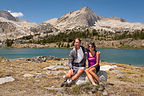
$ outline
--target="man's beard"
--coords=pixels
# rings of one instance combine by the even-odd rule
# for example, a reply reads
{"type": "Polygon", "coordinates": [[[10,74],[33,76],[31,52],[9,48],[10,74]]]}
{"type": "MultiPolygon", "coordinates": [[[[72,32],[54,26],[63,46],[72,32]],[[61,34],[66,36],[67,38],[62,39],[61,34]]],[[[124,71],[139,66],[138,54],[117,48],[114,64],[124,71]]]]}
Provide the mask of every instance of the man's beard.
{"type": "Polygon", "coordinates": [[[75,45],[75,48],[79,48],[80,46],[79,45],[75,45]]]}

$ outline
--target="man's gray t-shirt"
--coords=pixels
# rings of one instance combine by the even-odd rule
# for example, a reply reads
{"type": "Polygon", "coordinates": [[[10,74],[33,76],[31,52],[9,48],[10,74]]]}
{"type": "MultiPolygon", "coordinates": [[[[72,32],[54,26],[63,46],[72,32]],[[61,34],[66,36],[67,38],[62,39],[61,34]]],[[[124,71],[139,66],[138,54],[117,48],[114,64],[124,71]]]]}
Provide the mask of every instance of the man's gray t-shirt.
{"type": "Polygon", "coordinates": [[[78,63],[80,63],[84,57],[84,54],[82,49],[81,46],[79,50],[77,50],[77,59],[75,61],[78,63]]]}

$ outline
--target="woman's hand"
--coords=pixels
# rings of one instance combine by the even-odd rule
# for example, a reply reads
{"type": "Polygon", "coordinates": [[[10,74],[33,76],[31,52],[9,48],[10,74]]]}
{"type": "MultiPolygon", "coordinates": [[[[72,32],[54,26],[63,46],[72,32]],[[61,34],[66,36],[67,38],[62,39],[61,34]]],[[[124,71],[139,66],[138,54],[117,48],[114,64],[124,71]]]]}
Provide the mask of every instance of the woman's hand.
{"type": "Polygon", "coordinates": [[[99,56],[101,52],[99,51],[97,51],[97,53],[99,56]]]}
{"type": "Polygon", "coordinates": [[[90,67],[94,67],[98,65],[97,63],[92,66],[90,67]]]}
{"type": "Polygon", "coordinates": [[[89,70],[94,67],[92,66],[88,68],[89,70]]]}
{"type": "Polygon", "coordinates": [[[88,60],[93,60],[93,58],[88,58],[88,60]]]}

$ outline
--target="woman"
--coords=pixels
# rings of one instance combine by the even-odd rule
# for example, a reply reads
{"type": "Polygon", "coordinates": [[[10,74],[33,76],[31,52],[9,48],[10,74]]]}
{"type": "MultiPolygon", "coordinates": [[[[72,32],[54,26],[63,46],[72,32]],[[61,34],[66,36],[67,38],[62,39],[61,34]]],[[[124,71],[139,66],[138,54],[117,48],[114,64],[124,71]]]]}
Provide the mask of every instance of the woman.
{"type": "Polygon", "coordinates": [[[92,93],[93,91],[94,93],[96,89],[100,90],[104,90],[104,87],[100,81],[96,73],[100,70],[99,59],[100,61],[100,52],[95,50],[96,49],[95,44],[91,42],[91,43],[88,44],[89,51],[88,54],[88,67],[85,71],[86,74],[88,78],[93,85],[92,93]],[[94,79],[97,81],[99,86],[98,87],[94,81],[94,79]]]}

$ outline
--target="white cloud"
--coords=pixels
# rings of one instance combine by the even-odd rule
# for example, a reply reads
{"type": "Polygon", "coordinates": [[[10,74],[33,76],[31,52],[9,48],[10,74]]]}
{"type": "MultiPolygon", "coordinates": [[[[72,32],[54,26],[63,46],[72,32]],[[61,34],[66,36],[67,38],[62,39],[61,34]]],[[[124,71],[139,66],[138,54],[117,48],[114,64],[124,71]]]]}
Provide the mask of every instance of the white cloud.
{"type": "Polygon", "coordinates": [[[12,16],[17,17],[23,17],[24,16],[22,12],[11,12],[9,9],[8,11],[12,16]]]}

